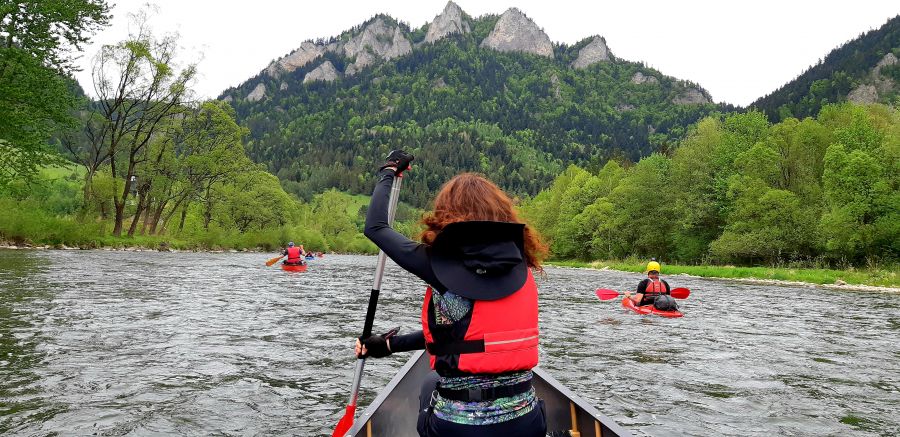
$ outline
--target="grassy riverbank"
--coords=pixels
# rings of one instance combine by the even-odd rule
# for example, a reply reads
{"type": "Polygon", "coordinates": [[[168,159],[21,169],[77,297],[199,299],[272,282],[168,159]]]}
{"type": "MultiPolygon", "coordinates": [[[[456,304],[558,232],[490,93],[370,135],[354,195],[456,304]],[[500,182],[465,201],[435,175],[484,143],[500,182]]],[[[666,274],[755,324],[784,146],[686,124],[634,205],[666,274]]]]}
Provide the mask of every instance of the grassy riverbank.
{"type": "MultiPolygon", "coordinates": [[[[702,277],[737,279],[749,279],[791,281],[825,285],[844,284],[900,288],[900,267],[895,265],[872,268],[851,268],[844,270],[792,267],[745,267],[704,265],[700,266],[686,265],[663,264],[663,275],[685,274],[702,277]]],[[[605,268],[624,271],[643,273],[646,263],[638,260],[608,261],[598,261],[588,262],[568,260],[555,260],[547,264],[558,266],[601,269],[605,268]]]]}

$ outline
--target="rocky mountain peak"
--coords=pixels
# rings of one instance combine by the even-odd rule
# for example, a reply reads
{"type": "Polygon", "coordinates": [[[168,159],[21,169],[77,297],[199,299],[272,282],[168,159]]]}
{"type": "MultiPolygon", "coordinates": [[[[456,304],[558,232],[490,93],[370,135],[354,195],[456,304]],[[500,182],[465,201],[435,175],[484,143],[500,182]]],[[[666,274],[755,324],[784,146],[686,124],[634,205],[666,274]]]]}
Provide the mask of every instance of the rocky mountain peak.
{"type": "Polygon", "coordinates": [[[408,54],[412,51],[412,45],[405,37],[399,26],[391,26],[381,16],[366,26],[362,32],[355,36],[343,46],[345,56],[356,61],[346,68],[346,73],[351,75],[363,68],[372,64],[378,59],[389,60],[408,54]]]}
{"type": "Polygon", "coordinates": [[[309,41],[302,43],[300,47],[286,56],[270,64],[266,69],[266,73],[272,77],[276,77],[282,73],[290,73],[297,69],[302,67],[322,55],[325,51],[325,47],[319,46],[309,41]]]}
{"type": "Polygon", "coordinates": [[[524,52],[549,57],[553,57],[553,47],[549,38],[535,23],[516,8],[511,8],[504,12],[489,35],[482,41],[481,46],[504,52],[524,52]]]}
{"type": "Polygon", "coordinates": [[[572,63],[572,67],[580,69],[585,68],[593,64],[610,60],[610,52],[608,47],[604,38],[599,36],[594,36],[591,42],[582,48],[579,52],[578,58],[572,63]]]}
{"type": "Polygon", "coordinates": [[[428,28],[425,38],[425,43],[433,43],[451,34],[465,34],[471,31],[469,23],[464,20],[462,9],[452,1],[449,1],[440,15],[436,16],[428,28]]]}

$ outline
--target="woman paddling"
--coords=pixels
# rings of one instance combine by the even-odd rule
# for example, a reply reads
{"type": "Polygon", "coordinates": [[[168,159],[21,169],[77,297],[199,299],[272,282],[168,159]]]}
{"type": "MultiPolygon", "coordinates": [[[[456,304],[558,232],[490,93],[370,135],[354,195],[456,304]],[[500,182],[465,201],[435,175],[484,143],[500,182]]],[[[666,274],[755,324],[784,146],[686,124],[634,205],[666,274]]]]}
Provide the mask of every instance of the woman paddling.
{"type": "Polygon", "coordinates": [[[414,157],[402,151],[393,151],[379,171],[379,177],[367,213],[365,234],[395,262],[427,283],[421,315],[423,331],[396,336],[396,330],[357,341],[356,352],[359,357],[383,357],[395,352],[427,348],[436,377],[423,386],[417,428],[420,436],[545,436],[546,426],[542,405],[531,386],[532,368],[538,364],[538,323],[537,290],[531,269],[541,271],[540,260],[547,252],[536,231],[519,221],[508,196],[494,184],[483,177],[470,173],[459,174],[444,185],[434,200],[434,209],[422,219],[426,227],[419,244],[391,229],[388,221],[389,191],[394,178],[407,169],[414,157]]]}

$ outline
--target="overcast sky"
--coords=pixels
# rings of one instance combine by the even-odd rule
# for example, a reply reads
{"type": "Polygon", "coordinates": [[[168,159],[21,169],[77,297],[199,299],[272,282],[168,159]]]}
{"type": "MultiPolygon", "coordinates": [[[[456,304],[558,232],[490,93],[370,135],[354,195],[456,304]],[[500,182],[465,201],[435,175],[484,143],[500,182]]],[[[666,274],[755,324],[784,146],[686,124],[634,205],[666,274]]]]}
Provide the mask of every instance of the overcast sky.
{"type": "MultiPolygon", "coordinates": [[[[711,93],[714,100],[745,106],[801,74],[834,48],[871,29],[875,29],[900,12],[900,0],[878,0],[837,1],[783,0],[731,1],[727,0],[528,0],[456,0],[457,4],[473,18],[488,13],[500,14],[509,7],[518,7],[544,30],[552,41],[570,44],[597,33],[605,38],[614,56],[631,61],[641,61],[667,75],[697,82],[711,93]]],[[[298,47],[303,40],[330,37],[361,23],[377,13],[385,13],[416,28],[432,20],[446,6],[446,0],[336,1],[260,0],[246,1],[154,0],[158,10],[151,22],[157,34],[176,31],[180,34],[184,60],[199,59],[200,78],[195,88],[200,97],[213,98],[229,86],[236,86],[265,68],[269,63],[298,47]]],[[[147,0],[111,0],[114,4],[112,25],[96,35],[79,60],[83,70],[76,76],[87,92],[93,95],[89,65],[101,44],[114,44],[127,36],[128,14],[137,11],[147,0]]]]}

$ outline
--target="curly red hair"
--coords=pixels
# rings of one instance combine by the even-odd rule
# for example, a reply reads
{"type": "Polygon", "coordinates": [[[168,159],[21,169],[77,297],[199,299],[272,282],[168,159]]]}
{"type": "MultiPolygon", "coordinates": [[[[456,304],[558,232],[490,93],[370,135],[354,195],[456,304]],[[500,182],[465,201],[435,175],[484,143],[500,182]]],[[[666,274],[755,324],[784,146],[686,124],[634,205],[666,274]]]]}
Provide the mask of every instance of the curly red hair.
{"type": "MultiPolygon", "coordinates": [[[[517,216],[512,201],[507,194],[491,181],[476,173],[461,173],[445,183],[434,200],[434,210],[423,215],[422,222],[426,227],[420,236],[422,242],[430,245],[445,226],[452,223],[466,221],[491,221],[523,223],[517,216]]],[[[541,267],[540,262],[547,256],[548,249],[538,232],[525,223],[524,234],[525,257],[528,266],[540,271],[541,267]]]]}

